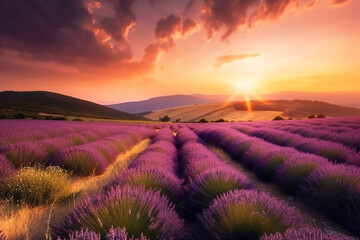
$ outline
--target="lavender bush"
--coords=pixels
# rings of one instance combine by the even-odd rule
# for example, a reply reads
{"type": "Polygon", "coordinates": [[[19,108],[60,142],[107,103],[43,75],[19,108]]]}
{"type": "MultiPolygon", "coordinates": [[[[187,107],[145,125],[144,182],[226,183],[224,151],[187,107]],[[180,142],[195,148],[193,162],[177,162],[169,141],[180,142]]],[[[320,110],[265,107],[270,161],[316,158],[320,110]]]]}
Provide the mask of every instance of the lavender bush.
{"type": "Polygon", "coordinates": [[[231,190],[250,189],[254,188],[254,184],[246,177],[242,175],[237,171],[234,170],[229,167],[222,167],[209,170],[197,176],[194,181],[190,183],[186,192],[186,204],[187,209],[192,215],[200,212],[204,209],[208,207],[211,202],[217,197],[231,190]]]}
{"type": "Polygon", "coordinates": [[[16,171],[15,167],[13,165],[4,155],[0,154],[0,184],[7,178],[13,175],[16,171]]]}
{"type": "Polygon", "coordinates": [[[61,167],[77,176],[89,176],[94,174],[99,175],[105,172],[108,163],[103,156],[93,149],[86,147],[72,147],[60,152],[54,159],[53,164],[61,167]]]}
{"type": "Polygon", "coordinates": [[[107,191],[114,187],[128,185],[134,187],[138,187],[143,186],[147,189],[150,189],[154,191],[160,190],[161,194],[165,195],[170,199],[174,201],[178,201],[183,197],[183,192],[181,187],[182,181],[173,174],[159,169],[153,168],[148,168],[146,169],[130,169],[120,174],[105,187],[103,191],[107,191]]]}
{"type": "Polygon", "coordinates": [[[302,197],[310,204],[336,220],[344,224],[344,226],[360,235],[360,169],[352,166],[338,165],[329,165],[327,166],[323,166],[316,169],[304,180],[299,188],[302,197]]]}
{"type": "Polygon", "coordinates": [[[299,227],[304,226],[304,220],[299,212],[264,193],[257,192],[256,190],[236,190],[227,193],[215,199],[211,206],[198,216],[198,224],[195,230],[195,236],[199,239],[257,239],[264,234],[269,234],[278,232],[283,233],[288,227],[299,227]]]}
{"type": "Polygon", "coordinates": [[[161,196],[159,192],[155,192],[141,188],[134,188],[125,186],[113,188],[106,193],[100,194],[84,200],[76,207],[72,211],[65,219],[62,227],[56,229],[59,234],[65,236],[72,232],[79,231],[80,229],[87,228],[101,234],[101,237],[105,237],[108,231],[113,227],[126,228],[129,235],[138,238],[143,234],[146,237],[152,239],[183,239],[184,235],[184,223],[174,210],[174,207],[165,196],[161,196]]]}

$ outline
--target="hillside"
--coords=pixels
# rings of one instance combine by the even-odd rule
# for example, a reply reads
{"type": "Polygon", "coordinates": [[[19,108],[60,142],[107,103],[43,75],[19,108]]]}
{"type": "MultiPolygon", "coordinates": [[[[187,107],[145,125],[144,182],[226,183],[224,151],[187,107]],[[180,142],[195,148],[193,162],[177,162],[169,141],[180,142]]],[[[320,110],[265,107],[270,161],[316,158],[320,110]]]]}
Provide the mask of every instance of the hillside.
{"type": "MultiPolygon", "coordinates": [[[[204,104],[224,102],[232,96],[225,95],[214,95],[194,94],[192,95],[174,95],[155,97],[147,100],[130,102],[108,105],[109,107],[122,111],[134,114],[141,113],[146,113],[158,110],[177,107],[199,104],[204,104]]],[[[285,100],[302,99],[326,102],[343,106],[354,107],[360,108],[360,100],[358,100],[359,92],[333,92],[325,93],[291,92],[281,92],[277,93],[262,95],[262,99],[275,100],[285,100]]],[[[243,100],[243,96],[237,96],[234,101],[243,100]]]]}
{"type": "Polygon", "coordinates": [[[222,95],[217,96],[195,95],[173,95],[167,96],[156,97],[146,100],[141,101],[129,102],[109,105],[107,106],[117,110],[124,111],[130,113],[142,113],[151,112],[157,110],[183,106],[189,105],[200,104],[205,104],[212,103],[221,102],[228,98],[225,96],[220,96],[222,95]]]}
{"type": "Polygon", "coordinates": [[[270,100],[265,103],[257,101],[251,101],[252,111],[247,110],[245,102],[234,102],[230,103],[226,106],[222,103],[206,104],[187,106],[158,110],[144,115],[144,117],[155,120],[157,120],[161,117],[168,115],[172,121],[179,119],[182,121],[198,121],[203,118],[211,121],[215,121],[219,119],[224,119],[230,121],[264,121],[271,120],[275,117],[280,115],[286,118],[303,119],[313,114],[316,115],[321,113],[327,116],[332,117],[360,116],[360,109],[340,106],[320,101],[298,100],[270,100]]]}
{"type": "Polygon", "coordinates": [[[16,92],[14,91],[4,91],[0,93],[0,113],[6,116],[11,116],[19,112],[25,113],[27,115],[52,114],[66,116],[84,117],[93,118],[103,118],[129,120],[146,120],[142,117],[139,117],[104,106],[88,101],[68,96],[50,92],[42,91],[16,92]]]}

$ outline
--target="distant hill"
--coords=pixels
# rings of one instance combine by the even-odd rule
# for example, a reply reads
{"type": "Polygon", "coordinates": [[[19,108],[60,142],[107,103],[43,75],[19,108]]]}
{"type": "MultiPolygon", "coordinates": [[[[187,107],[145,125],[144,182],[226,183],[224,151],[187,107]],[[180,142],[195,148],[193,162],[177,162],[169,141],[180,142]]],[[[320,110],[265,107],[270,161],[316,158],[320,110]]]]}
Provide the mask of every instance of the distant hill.
{"type": "Polygon", "coordinates": [[[145,118],[126,113],[88,101],[68,96],[50,92],[42,91],[30,91],[24,92],[8,91],[0,92],[0,111],[3,115],[12,114],[19,112],[32,115],[42,113],[69,116],[95,118],[104,118],[128,120],[145,120],[145,118]]]}
{"type": "Polygon", "coordinates": [[[232,102],[227,104],[221,103],[204,104],[178,107],[159,110],[145,114],[144,117],[155,120],[167,115],[171,118],[171,122],[177,119],[181,121],[198,121],[203,118],[210,121],[215,121],[219,119],[223,119],[229,121],[250,121],[265,121],[270,120],[279,115],[285,118],[302,119],[306,118],[310,115],[314,115],[323,114],[330,117],[360,116],[360,109],[348,107],[340,106],[320,101],[300,100],[267,100],[266,103],[251,100],[252,111],[247,111],[246,103],[242,101],[232,102]]]}
{"type": "MultiPolygon", "coordinates": [[[[141,101],[130,102],[108,105],[110,107],[122,111],[135,114],[136,113],[144,113],[169,108],[192,105],[199,104],[204,104],[224,102],[228,100],[231,96],[227,95],[214,95],[195,94],[191,95],[175,95],[156,97],[141,101]]],[[[296,92],[281,92],[277,93],[261,95],[263,99],[274,100],[288,100],[301,99],[322,101],[334,104],[351,107],[356,107],[360,108],[360,92],[338,92],[318,93],[296,92]]],[[[243,100],[243,96],[239,95],[233,101],[243,100]]]]}
{"type": "Polygon", "coordinates": [[[177,95],[165,96],[157,97],[142,101],[129,102],[109,105],[107,106],[117,110],[135,114],[138,113],[144,113],[151,112],[157,110],[169,108],[189,105],[200,104],[214,103],[224,101],[226,100],[226,96],[208,96],[198,94],[200,95],[177,95]]]}

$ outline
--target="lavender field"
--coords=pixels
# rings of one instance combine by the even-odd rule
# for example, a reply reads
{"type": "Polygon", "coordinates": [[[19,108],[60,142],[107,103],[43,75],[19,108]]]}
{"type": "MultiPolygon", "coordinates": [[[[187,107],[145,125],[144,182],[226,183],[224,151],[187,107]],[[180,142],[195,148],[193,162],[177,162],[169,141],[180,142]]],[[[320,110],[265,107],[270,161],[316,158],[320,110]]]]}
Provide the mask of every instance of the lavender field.
{"type": "Polygon", "coordinates": [[[11,239],[69,239],[86,240],[107,239],[111,240],[142,239],[257,239],[265,240],[316,239],[360,239],[360,118],[330,118],[322,119],[257,122],[192,123],[169,124],[77,122],[22,120],[0,120],[0,240],[11,239]]]}

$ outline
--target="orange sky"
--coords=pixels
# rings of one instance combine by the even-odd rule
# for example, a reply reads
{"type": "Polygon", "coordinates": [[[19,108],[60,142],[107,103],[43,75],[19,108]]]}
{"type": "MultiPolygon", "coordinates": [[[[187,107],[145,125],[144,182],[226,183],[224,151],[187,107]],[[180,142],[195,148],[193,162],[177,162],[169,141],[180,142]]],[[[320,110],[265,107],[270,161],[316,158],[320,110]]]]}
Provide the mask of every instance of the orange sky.
{"type": "Polygon", "coordinates": [[[207,94],[232,94],[237,91],[252,91],[260,94],[288,91],[332,92],[337,91],[360,91],[360,1],[356,0],[261,0],[192,0],[188,1],[166,0],[98,0],[65,0],[60,3],[65,10],[61,11],[56,2],[39,4],[29,7],[30,1],[23,0],[5,3],[5,10],[0,13],[0,90],[44,90],[57,92],[101,103],[113,103],[144,99],[160,95],[200,93],[207,94]],[[22,17],[14,17],[12,11],[20,12],[22,17]]]}

